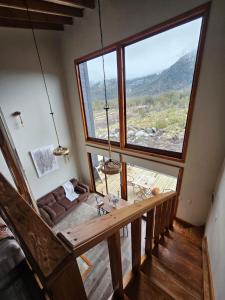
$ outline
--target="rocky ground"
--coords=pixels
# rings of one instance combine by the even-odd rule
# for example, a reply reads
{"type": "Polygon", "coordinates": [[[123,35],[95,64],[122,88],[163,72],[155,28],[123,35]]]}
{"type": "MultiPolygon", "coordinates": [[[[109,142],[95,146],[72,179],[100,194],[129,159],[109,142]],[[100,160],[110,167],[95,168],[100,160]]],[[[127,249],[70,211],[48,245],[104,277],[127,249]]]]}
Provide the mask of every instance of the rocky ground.
{"type": "MultiPolygon", "coordinates": [[[[129,144],[139,145],[147,147],[170,150],[171,151],[180,152],[182,151],[183,137],[183,133],[177,134],[175,134],[171,136],[163,130],[152,127],[153,128],[141,128],[133,126],[128,126],[127,131],[127,140],[129,144]]],[[[111,139],[111,140],[116,141],[120,140],[119,139],[119,128],[115,128],[110,131],[111,139]]],[[[99,137],[102,139],[107,139],[107,135],[106,133],[102,133],[99,137]]]]}

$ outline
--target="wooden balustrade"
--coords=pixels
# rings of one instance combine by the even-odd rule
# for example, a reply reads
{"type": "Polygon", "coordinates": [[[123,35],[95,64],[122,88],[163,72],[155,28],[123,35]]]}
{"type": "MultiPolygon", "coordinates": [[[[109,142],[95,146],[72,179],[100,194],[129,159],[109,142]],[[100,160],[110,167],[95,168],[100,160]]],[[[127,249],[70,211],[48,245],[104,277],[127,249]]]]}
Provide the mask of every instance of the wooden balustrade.
{"type": "Polygon", "coordinates": [[[169,192],[147,199],[135,203],[131,205],[112,212],[100,218],[94,219],[84,224],[71,228],[59,233],[58,236],[73,252],[77,256],[82,254],[102,241],[106,239],[108,240],[108,245],[111,269],[112,280],[114,291],[116,295],[116,299],[123,299],[122,271],[120,247],[119,230],[131,222],[132,269],[133,274],[137,274],[139,272],[141,264],[141,235],[142,217],[147,211],[146,227],[145,252],[147,256],[151,256],[153,244],[157,245],[160,240],[172,225],[172,221],[175,215],[176,199],[176,192],[169,192]]]}
{"type": "Polygon", "coordinates": [[[142,216],[147,212],[146,227],[145,252],[147,256],[151,256],[153,244],[157,245],[166,232],[170,229],[175,215],[177,192],[170,192],[162,194],[140,201],[128,206],[114,211],[99,218],[94,219],[84,224],[73,227],[59,233],[57,238],[48,226],[0,174],[0,208],[6,220],[11,226],[19,240],[30,264],[40,278],[41,282],[51,299],[77,299],[81,300],[86,299],[86,295],[77,263],[75,258],[79,256],[102,241],[107,239],[111,270],[112,283],[116,299],[124,299],[120,238],[120,229],[131,222],[132,262],[132,272],[134,275],[139,272],[141,263],[141,236],[142,216]]]}

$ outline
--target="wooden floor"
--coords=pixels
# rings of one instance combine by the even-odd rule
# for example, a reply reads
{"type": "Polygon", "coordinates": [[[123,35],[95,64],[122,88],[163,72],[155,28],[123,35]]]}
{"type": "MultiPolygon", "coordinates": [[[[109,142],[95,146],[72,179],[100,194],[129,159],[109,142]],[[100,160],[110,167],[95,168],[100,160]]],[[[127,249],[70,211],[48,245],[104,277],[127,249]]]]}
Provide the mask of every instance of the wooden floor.
{"type": "MultiPolygon", "coordinates": [[[[125,289],[127,299],[135,300],[156,299],[202,299],[203,281],[202,261],[201,240],[201,233],[194,236],[195,229],[186,228],[181,224],[174,222],[174,230],[169,232],[156,248],[154,248],[152,258],[145,261],[142,265],[140,275],[135,277],[125,289]]],[[[93,300],[107,300],[112,294],[111,276],[109,262],[107,243],[104,241],[86,253],[86,255],[93,263],[93,270],[84,283],[88,299],[93,300]]],[[[121,231],[121,247],[123,271],[123,276],[131,270],[131,252],[130,225],[129,227],[129,235],[124,237],[121,231]]],[[[142,226],[142,255],[144,252],[145,226],[142,226]]],[[[146,225],[144,220],[142,225],[146,225]]]]}
{"type": "Polygon", "coordinates": [[[170,231],[166,237],[161,240],[159,245],[153,249],[153,259],[147,259],[143,264],[141,268],[140,276],[135,277],[134,280],[129,283],[125,290],[128,299],[134,300],[161,299],[202,299],[203,295],[203,281],[202,258],[202,251],[198,244],[192,242],[175,230],[174,231],[170,231]]]}

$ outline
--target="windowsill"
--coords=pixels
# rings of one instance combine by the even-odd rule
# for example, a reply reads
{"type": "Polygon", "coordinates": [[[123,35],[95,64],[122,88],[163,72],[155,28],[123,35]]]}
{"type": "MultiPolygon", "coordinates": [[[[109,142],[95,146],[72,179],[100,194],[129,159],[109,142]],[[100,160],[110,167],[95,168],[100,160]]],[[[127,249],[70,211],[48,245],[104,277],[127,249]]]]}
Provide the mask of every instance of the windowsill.
{"type": "MultiPolygon", "coordinates": [[[[182,157],[183,154],[181,153],[180,152],[180,157],[168,156],[170,155],[156,153],[151,151],[150,149],[147,151],[140,148],[141,149],[136,149],[131,146],[120,147],[119,143],[112,143],[112,147],[111,148],[113,152],[122,154],[127,155],[134,156],[136,157],[145,159],[159,162],[173,166],[175,166],[182,167],[184,162],[185,162],[185,158],[182,157]]],[[[106,142],[102,141],[86,139],[86,146],[88,146],[101,149],[108,150],[107,140],[106,142]]]]}

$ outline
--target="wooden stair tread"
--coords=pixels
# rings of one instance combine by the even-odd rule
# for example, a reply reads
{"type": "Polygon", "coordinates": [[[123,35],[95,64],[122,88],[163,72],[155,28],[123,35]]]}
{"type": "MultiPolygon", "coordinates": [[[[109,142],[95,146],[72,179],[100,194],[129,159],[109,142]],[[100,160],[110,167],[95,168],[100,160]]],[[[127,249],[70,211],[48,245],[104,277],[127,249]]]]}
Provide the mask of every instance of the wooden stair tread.
{"type": "Polygon", "coordinates": [[[128,284],[125,289],[125,293],[127,297],[131,300],[172,300],[173,298],[171,297],[154,284],[152,283],[144,273],[140,272],[138,275],[134,276],[130,282],[128,284]]]}
{"type": "Polygon", "coordinates": [[[182,257],[181,255],[176,253],[176,249],[175,248],[171,251],[162,245],[159,244],[158,246],[154,248],[153,253],[154,256],[157,257],[161,264],[162,264],[167,267],[181,277],[182,280],[188,285],[200,293],[202,292],[203,283],[202,272],[202,268],[196,265],[192,264],[190,260],[188,260],[185,256],[185,252],[182,257]]]}
{"type": "Polygon", "coordinates": [[[180,234],[181,235],[191,242],[196,246],[200,248],[201,250],[202,244],[202,239],[204,235],[204,226],[197,227],[193,225],[189,224],[190,225],[182,225],[179,221],[175,220],[173,226],[173,231],[180,234]]]}
{"type": "Polygon", "coordinates": [[[200,293],[195,291],[182,281],[180,277],[159,262],[158,259],[153,256],[151,257],[153,258],[146,259],[143,264],[141,268],[142,272],[147,276],[152,283],[156,285],[174,299],[181,299],[186,300],[193,299],[198,300],[202,299],[200,293]]]}
{"type": "Polygon", "coordinates": [[[186,237],[187,236],[182,235],[182,233],[175,231],[177,230],[173,230],[171,231],[170,229],[169,234],[169,236],[175,240],[175,241],[177,240],[181,242],[188,243],[188,244],[193,246],[194,248],[199,250],[200,252],[202,249],[202,247],[197,244],[193,241],[186,237]]]}
{"type": "Polygon", "coordinates": [[[202,268],[202,251],[197,247],[181,236],[181,237],[178,235],[173,233],[169,233],[169,235],[163,237],[165,238],[159,243],[162,245],[172,252],[175,251],[177,255],[179,255],[187,259],[193,264],[199,267],[200,268],[202,268]]]}

